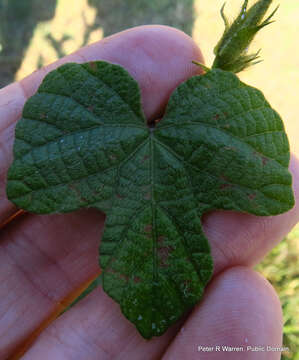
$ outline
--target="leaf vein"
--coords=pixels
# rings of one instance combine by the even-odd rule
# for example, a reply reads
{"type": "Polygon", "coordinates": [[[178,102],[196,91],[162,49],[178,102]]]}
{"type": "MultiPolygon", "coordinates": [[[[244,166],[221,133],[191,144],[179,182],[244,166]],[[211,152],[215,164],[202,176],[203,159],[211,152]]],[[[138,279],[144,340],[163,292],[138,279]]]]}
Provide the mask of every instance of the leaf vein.
{"type": "MultiPolygon", "coordinates": [[[[135,109],[132,108],[131,104],[127,103],[119,93],[113,88],[108,85],[107,84],[103,79],[101,79],[98,77],[93,73],[89,69],[83,68],[87,73],[91,75],[99,82],[103,84],[113,92],[119,98],[120,98],[123,103],[127,105],[136,118],[136,119],[140,120],[140,118],[139,114],[137,114],[135,109]]],[[[142,120],[144,120],[143,118],[142,120]]]]}

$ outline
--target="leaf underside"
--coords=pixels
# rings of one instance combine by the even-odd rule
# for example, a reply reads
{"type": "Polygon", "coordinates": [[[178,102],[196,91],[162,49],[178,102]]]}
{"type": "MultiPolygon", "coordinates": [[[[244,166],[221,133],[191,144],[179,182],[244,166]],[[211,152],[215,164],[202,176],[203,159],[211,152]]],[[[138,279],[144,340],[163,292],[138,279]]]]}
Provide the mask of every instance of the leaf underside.
{"type": "Polygon", "coordinates": [[[232,73],[216,69],[200,76],[195,76],[180,85],[172,94],[163,119],[153,130],[148,127],[141,108],[140,91],[135,80],[120,66],[100,61],[84,64],[66,64],[48,74],[35,95],[28,100],[24,108],[22,118],[17,124],[14,148],[14,161],[8,173],[7,195],[19,207],[35,213],[65,213],[84,207],[92,207],[105,211],[107,218],[100,248],[100,264],[103,271],[103,286],[105,291],[120,304],[122,311],[145,338],[161,335],[178,319],[201,298],[205,286],[211,277],[213,267],[209,244],[202,230],[201,218],[204,213],[216,209],[234,210],[259,215],[275,215],[289,210],[294,204],[289,167],[289,146],[281,118],[270,106],[260,91],[244,84],[232,73]]]}

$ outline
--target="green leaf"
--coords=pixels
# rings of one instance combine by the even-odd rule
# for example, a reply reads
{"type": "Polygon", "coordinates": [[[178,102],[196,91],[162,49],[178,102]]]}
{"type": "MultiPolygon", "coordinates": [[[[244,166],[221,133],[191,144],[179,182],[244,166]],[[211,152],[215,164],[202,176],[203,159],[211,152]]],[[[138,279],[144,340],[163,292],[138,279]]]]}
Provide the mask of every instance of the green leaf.
{"type": "Polygon", "coordinates": [[[202,297],[204,288],[211,277],[213,267],[209,244],[202,230],[201,218],[204,213],[216,209],[235,210],[260,215],[274,215],[289,210],[294,203],[289,170],[289,145],[280,117],[270,106],[260,91],[244,84],[232,73],[215,69],[202,76],[195,76],[179,86],[171,96],[164,118],[155,128],[148,127],[141,109],[140,92],[137,84],[123,68],[100,61],[86,64],[66,64],[47,75],[38,91],[25,105],[22,118],[17,125],[14,149],[14,161],[8,173],[7,195],[16,205],[36,213],[68,212],[84,207],[95,207],[107,214],[100,250],[100,263],[103,271],[102,280],[104,290],[119,303],[123,313],[137,328],[144,338],[161,335],[202,297]]]}

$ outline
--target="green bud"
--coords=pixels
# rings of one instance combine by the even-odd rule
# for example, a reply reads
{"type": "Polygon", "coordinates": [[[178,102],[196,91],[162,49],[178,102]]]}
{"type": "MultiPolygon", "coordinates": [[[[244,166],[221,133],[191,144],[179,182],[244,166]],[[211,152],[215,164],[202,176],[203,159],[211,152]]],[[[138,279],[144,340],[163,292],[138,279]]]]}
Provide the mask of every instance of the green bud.
{"type": "Polygon", "coordinates": [[[270,16],[263,21],[263,19],[268,9],[272,2],[272,0],[259,0],[247,11],[248,0],[245,0],[238,16],[232,24],[230,25],[224,13],[224,4],[221,10],[221,15],[225,24],[225,29],[222,37],[214,49],[214,52],[216,56],[212,68],[218,68],[236,73],[241,71],[250,66],[259,62],[258,57],[259,51],[253,54],[248,54],[247,51],[250,44],[257,32],[268,24],[272,23],[271,19],[277,10],[278,7],[272,12],[270,16]]]}

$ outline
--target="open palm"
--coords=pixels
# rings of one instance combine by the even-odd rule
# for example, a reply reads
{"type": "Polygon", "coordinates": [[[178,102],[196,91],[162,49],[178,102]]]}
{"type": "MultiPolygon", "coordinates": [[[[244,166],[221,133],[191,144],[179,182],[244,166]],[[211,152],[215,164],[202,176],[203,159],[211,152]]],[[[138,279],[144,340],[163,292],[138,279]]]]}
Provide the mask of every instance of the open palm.
{"type": "MultiPolygon", "coordinates": [[[[247,346],[281,346],[282,336],[282,317],[279,301],[271,285],[251,269],[299,220],[299,211],[296,207],[288,213],[273,217],[257,217],[239,213],[219,211],[206,215],[203,220],[204,230],[210,242],[215,266],[214,276],[201,303],[187,316],[168,330],[163,336],[147,341],[140,336],[133,325],[123,317],[117,304],[98,288],[78,305],[51,323],[33,343],[21,359],[70,359],[74,360],[113,359],[240,359],[239,352],[228,353],[215,351],[215,346],[227,345],[246,348],[241,359],[280,359],[280,352],[247,352],[247,346]],[[214,347],[213,351],[203,351],[201,347],[214,347]]],[[[12,359],[19,349],[51,314],[60,302],[98,272],[98,255],[99,235],[104,227],[105,215],[93,210],[84,210],[66,215],[39,216],[27,214],[0,230],[0,359],[12,359]]],[[[86,47],[31,75],[20,82],[12,84],[0,91],[0,223],[17,211],[5,196],[5,181],[7,170],[12,160],[12,149],[15,122],[19,119],[24,103],[36,90],[46,73],[65,62],[83,62],[95,60],[104,60],[122,65],[138,82],[141,88],[143,108],[147,118],[151,120],[161,118],[170,94],[178,84],[201,70],[190,62],[196,60],[203,62],[201,52],[191,38],[177,30],[160,26],[144,26],[123,32],[86,47]]],[[[295,195],[299,185],[299,166],[296,159],[292,157],[291,170],[293,174],[295,195]]]]}

